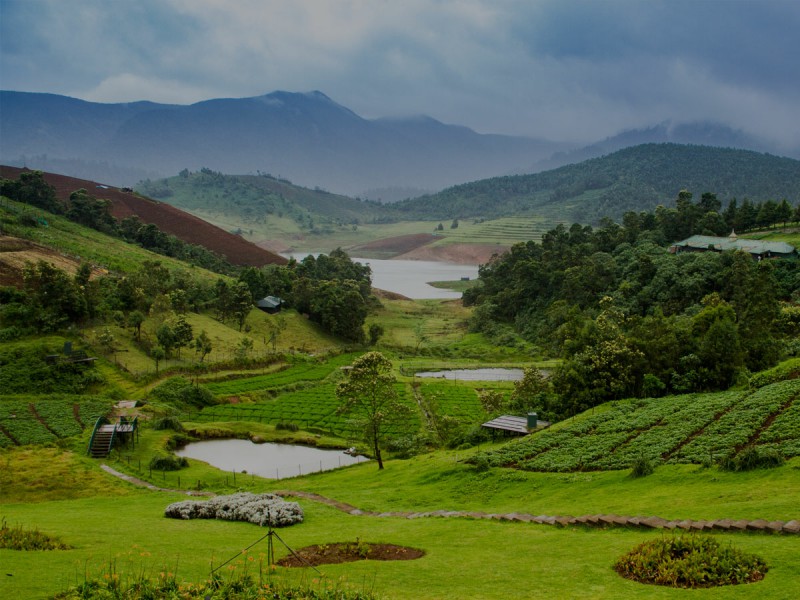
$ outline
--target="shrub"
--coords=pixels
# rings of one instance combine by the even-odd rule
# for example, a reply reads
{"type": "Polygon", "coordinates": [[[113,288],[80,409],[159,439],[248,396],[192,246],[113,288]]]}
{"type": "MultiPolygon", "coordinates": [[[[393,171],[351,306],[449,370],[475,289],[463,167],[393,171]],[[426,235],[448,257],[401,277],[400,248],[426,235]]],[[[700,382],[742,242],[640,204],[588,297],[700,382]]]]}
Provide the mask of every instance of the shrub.
{"type": "Polygon", "coordinates": [[[162,471],[175,471],[189,466],[186,458],[168,454],[170,455],[156,455],[151,458],[149,465],[150,469],[162,471]]]}
{"type": "Polygon", "coordinates": [[[0,342],[6,342],[15,340],[21,338],[22,332],[18,327],[14,326],[4,328],[0,329],[0,342]]]}
{"type": "Polygon", "coordinates": [[[780,453],[773,449],[765,449],[752,446],[747,446],[736,455],[731,455],[723,459],[719,465],[720,469],[734,472],[754,470],[760,468],[774,468],[780,466],[784,463],[785,459],[780,453]]]}
{"type": "Polygon", "coordinates": [[[189,436],[182,433],[177,433],[169,437],[165,445],[167,450],[174,451],[175,449],[182,448],[192,441],[194,440],[189,436]]]}
{"type": "Polygon", "coordinates": [[[182,432],[184,429],[178,418],[173,416],[166,416],[155,420],[153,423],[153,429],[158,430],[166,430],[168,429],[177,432],[182,432]]]}
{"type": "Polygon", "coordinates": [[[762,580],[768,569],[766,563],[760,557],[743,552],[730,546],[721,547],[717,540],[704,536],[673,536],[648,541],[638,546],[615,562],[614,569],[624,577],[643,583],[685,588],[699,588],[755,582],[762,580]]]}
{"type": "Polygon", "coordinates": [[[653,474],[655,467],[654,463],[643,454],[634,460],[631,466],[631,471],[630,476],[634,478],[644,477],[653,474]]]}
{"type": "Polygon", "coordinates": [[[232,495],[215,497],[207,501],[183,501],[171,504],[165,508],[165,516],[171,518],[186,519],[217,519],[248,522],[262,526],[269,524],[275,527],[289,526],[303,521],[303,511],[296,502],[288,502],[274,494],[267,494],[238,493],[232,495]]]}
{"type": "Polygon", "coordinates": [[[391,438],[387,443],[387,449],[393,453],[396,458],[403,459],[410,458],[426,451],[430,441],[427,435],[415,434],[391,438]]]}
{"type": "Polygon", "coordinates": [[[69,549],[70,547],[57,538],[42,533],[37,530],[25,530],[21,526],[9,527],[4,516],[0,522],[0,548],[25,551],[58,550],[69,549]]]}

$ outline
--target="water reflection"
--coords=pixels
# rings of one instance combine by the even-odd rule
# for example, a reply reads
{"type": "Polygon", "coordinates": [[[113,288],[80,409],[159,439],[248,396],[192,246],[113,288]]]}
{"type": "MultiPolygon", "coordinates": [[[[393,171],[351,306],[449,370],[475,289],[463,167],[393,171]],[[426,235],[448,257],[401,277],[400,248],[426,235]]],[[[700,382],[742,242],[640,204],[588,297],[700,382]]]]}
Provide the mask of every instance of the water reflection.
{"type": "Polygon", "coordinates": [[[176,455],[207,462],[213,466],[225,471],[245,472],[271,479],[281,479],[321,471],[325,471],[366,461],[364,456],[352,456],[340,450],[326,450],[298,445],[269,443],[255,444],[248,440],[233,439],[209,440],[189,444],[183,448],[176,451],[176,455]]]}

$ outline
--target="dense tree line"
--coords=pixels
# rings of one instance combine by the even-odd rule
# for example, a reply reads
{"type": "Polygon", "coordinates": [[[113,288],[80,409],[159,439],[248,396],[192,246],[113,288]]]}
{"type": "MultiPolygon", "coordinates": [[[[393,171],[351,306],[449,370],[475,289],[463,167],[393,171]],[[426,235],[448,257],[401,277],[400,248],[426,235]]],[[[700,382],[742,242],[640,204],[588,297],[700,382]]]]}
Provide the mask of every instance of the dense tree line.
{"type": "Polygon", "coordinates": [[[308,256],[301,261],[291,260],[287,266],[272,265],[258,269],[253,267],[243,269],[238,280],[246,284],[254,301],[269,295],[277,296],[285,300],[288,306],[296,309],[334,335],[348,341],[361,343],[365,340],[364,325],[371,300],[371,270],[369,266],[353,262],[344,250],[335,249],[328,255],[308,256]]]}
{"type": "Polygon", "coordinates": [[[557,227],[546,234],[541,241],[518,244],[480,269],[480,285],[465,292],[464,303],[475,306],[474,327],[495,336],[509,326],[547,352],[566,359],[552,380],[561,414],[582,409],[613,398],[723,389],[733,384],[739,374],[769,367],[786,353],[798,353],[797,307],[789,303],[800,301],[800,260],[755,260],[745,252],[669,254],[667,243],[707,228],[719,216],[726,230],[739,211],[722,217],[714,195],[706,194],[695,204],[688,192],[682,192],[675,209],[658,208],[654,213],[626,213],[622,225],[606,219],[599,229],[578,225],[557,227]]]}
{"type": "Polygon", "coordinates": [[[371,299],[371,272],[368,266],[352,262],[346,252],[336,249],[329,255],[310,256],[299,262],[293,260],[286,266],[251,267],[242,269],[237,280],[220,278],[212,284],[193,278],[185,270],[171,271],[157,261],[145,261],[137,271],[129,274],[93,277],[89,264],[81,264],[74,277],[44,261],[26,265],[21,288],[0,288],[0,339],[10,339],[24,334],[62,331],[69,326],[112,321],[130,328],[136,340],[141,342],[141,326],[147,316],[158,321],[154,339],[147,346],[158,343],[166,359],[192,343],[202,359],[209,351],[205,342],[195,337],[181,316],[188,311],[211,311],[220,321],[233,323],[241,331],[256,301],[268,294],[281,297],[286,308],[295,308],[330,333],[347,341],[361,343],[365,340],[364,324],[371,299]]]}

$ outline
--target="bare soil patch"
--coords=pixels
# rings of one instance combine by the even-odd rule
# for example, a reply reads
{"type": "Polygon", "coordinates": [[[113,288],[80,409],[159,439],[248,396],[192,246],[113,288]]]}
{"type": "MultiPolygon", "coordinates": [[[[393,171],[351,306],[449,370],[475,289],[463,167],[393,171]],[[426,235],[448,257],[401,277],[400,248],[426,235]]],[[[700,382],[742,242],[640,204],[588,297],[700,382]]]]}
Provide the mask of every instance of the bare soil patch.
{"type": "Polygon", "coordinates": [[[357,542],[349,542],[314,545],[295,551],[294,555],[290,555],[278,561],[279,566],[294,567],[316,566],[324,564],[337,564],[362,560],[412,560],[420,558],[426,553],[422,550],[390,544],[357,542]]]}
{"type": "Polygon", "coordinates": [[[426,245],[438,239],[436,235],[425,233],[411,234],[392,237],[376,240],[349,248],[350,254],[356,254],[360,251],[381,252],[399,254],[403,254],[426,245]]]}
{"type": "MultiPolygon", "coordinates": [[[[66,272],[71,275],[75,274],[80,264],[79,260],[59,253],[49,248],[24,239],[7,236],[0,236],[0,285],[7,286],[21,286],[23,282],[23,271],[27,262],[35,264],[41,261],[45,261],[57,268],[66,272]]],[[[92,277],[105,274],[105,270],[93,268],[92,277]]]]}
{"type": "Polygon", "coordinates": [[[498,244],[479,244],[453,243],[434,246],[428,245],[416,248],[410,251],[395,257],[395,259],[406,260],[415,260],[438,261],[460,264],[486,264],[494,254],[501,254],[509,248],[498,244]]]}

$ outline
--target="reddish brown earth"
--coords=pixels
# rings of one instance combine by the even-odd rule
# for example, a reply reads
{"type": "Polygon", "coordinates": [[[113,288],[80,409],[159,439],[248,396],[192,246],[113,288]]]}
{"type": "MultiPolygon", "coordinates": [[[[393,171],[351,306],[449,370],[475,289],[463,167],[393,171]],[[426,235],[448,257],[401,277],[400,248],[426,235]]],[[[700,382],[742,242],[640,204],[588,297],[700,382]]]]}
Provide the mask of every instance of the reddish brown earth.
{"type": "Polygon", "coordinates": [[[435,235],[426,233],[411,234],[386,238],[373,241],[352,247],[348,252],[352,254],[357,254],[359,250],[370,251],[375,251],[399,254],[407,253],[415,249],[428,244],[438,239],[435,235]]]}
{"type": "Polygon", "coordinates": [[[439,245],[431,245],[440,237],[426,233],[421,233],[385,238],[349,248],[347,252],[353,255],[357,255],[359,251],[380,252],[393,255],[393,259],[414,260],[439,261],[460,264],[483,264],[488,262],[494,254],[501,254],[507,250],[507,246],[495,244],[483,244],[455,243],[439,245]]]}
{"type": "MultiPolygon", "coordinates": [[[[47,183],[55,187],[57,198],[66,204],[71,193],[79,189],[84,189],[95,198],[109,200],[111,204],[111,214],[119,220],[136,214],[144,223],[154,224],[162,231],[172,235],[185,242],[202,246],[220,255],[224,255],[229,262],[236,265],[261,266],[268,264],[284,264],[288,261],[280,256],[168,204],[95,182],[51,173],[44,173],[44,178],[47,183]]],[[[0,176],[15,180],[24,169],[0,165],[0,176]]]]}
{"type": "Polygon", "coordinates": [[[485,264],[496,254],[503,254],[509,247],[495,244],[481,244],[453,243],[439,246],[423,246],[397,256],[393,258],[407,260],[420,260],[449,262],[459,264],[485,264]]]}
{"type": "Polygon", "coordinates": [[[296,551],[290,555],[278,561],[279,566],[294,567],[316,566],[324,564],[336,564],[361,560],[412,560],[420,558],[425,554],[423,550],[389,544],[371,544],[355,542],[335,543],[309,546],[296,551]]]}

